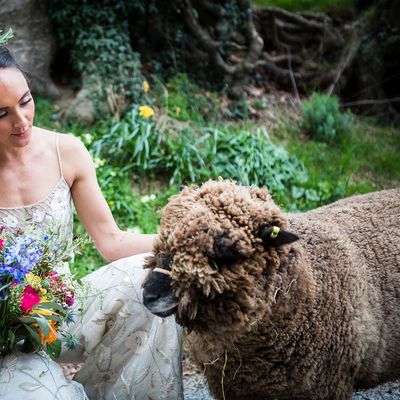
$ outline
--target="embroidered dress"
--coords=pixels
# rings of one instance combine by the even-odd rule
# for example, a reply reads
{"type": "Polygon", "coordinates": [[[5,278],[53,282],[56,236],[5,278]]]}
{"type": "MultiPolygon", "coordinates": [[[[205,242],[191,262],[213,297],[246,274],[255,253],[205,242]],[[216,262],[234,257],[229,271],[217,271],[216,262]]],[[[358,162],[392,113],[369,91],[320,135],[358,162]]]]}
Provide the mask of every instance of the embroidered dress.
{"type": "MultiPolygon", "coordinates": [[[[142,267],[145,253],[115,261],[90,274],[84,278],[91,290],[85,301],[82,313],[77,315],[73,324],[62,327],[80,338],[80,346],[74,350],[64,350],[58,362],[85,362],[73,381],[66,380],[58,363],[44,355],[15,353],[0,359],[0,399],[5,400],[25,399],[34,400],[111,400],[140,399],[167,400],[183,399],[183,393],[181,367],[181,330],[175,322],[174,316],[164,319],[154,316],[143,307],[141,285],[146,274],[142,267]]],[[[60,165],[61,177],[56,186],[46,198],[34,204],[13,208],[0,208],[0,224],[14,229],[25,228],[30,224],[46,232],[57,230],[62,240],[71,240],[73,217],[70,189],[62,174],[62,167],[58,147],[58,134],[57,137],[57,151],[60,165]]]]}

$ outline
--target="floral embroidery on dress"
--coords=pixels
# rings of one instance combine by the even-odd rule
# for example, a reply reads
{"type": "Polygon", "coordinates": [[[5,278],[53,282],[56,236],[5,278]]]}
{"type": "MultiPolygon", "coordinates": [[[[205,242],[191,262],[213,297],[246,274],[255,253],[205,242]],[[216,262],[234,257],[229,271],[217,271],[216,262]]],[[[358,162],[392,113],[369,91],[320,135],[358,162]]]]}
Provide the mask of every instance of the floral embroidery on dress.
{"type": "Polygon", "coordinates": [[[124,346],[133,353],[136,354],[140,354],[145,350],[145,346],[144,346],[148,341],[149,336],[147,332],[141,330],[142,331],[137,331],[133,332],[127,336],[127,337],[124,341],[124,346]]]}
{"type": "Polygon", "coordinates": [[[17,357],[13,354],[11,354],[3,358],[0,358],[0,382],[2,383],[6,383],[10,381],[13,377],[13,374],[16,368],[17,364],[17,357]]]}
{"type": "Polygon", "coordinates": [[[46,215],[46,212],[45,212],[41,210],[34,210],[33,214],[32,215],[32,222],[36,224],[41,223],[43,222],[46,215]]]}
{"type": "Polygon", "coordinates": [[[10,228],[17,228],[19,224],[19,223],[18,219],[14,216],[10,214],[5,217],[2,218],[2,224],[10,228]]]}

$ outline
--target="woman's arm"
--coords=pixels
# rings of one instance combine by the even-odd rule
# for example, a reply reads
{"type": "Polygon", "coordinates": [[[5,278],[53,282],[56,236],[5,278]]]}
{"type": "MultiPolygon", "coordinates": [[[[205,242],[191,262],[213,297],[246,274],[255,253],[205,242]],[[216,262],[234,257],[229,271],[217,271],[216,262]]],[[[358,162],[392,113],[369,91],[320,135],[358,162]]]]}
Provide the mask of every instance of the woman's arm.
{"type": "Polygon", "coordinates": [[[147,252],[152,249],[153,241],[156,235],[140,234],[134,234],[130,232],[121,230],[117,225],[113,217],[110,209],[99,187],[94,166],[90,154],[78,138],[66,135],[60,136],[60,151],[63,164],[63,168],[64,176],[70,186],[75,207],[79,217],[86,230],[100,253],[106,260],[111,261],[131,255],[147,252]]]}

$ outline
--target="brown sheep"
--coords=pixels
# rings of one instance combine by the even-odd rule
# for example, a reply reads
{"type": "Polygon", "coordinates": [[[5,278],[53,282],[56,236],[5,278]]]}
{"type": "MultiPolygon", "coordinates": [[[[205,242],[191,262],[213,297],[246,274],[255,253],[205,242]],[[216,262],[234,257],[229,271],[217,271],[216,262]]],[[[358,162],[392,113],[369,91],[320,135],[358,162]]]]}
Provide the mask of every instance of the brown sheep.
{"type": "Polygon", "coordinates": [[[351,399],[353,388],[366,388],[400,377],[400,190],[396,189],[350,197],[309,212],[285,215],[265,189],[240,186],[228,181],[208,181],[200,187],[190,187],[172,198],[163,211],[160,231],[154,247],[154,255],[147,260],[147,267],[152,268],[144,288],[144,303],[155,315],[164,316],[176,312],[177,321],[191,331],[188,338],[193,357],[204,369],[211,393],[218,399],[308,399],[351,399]]]}

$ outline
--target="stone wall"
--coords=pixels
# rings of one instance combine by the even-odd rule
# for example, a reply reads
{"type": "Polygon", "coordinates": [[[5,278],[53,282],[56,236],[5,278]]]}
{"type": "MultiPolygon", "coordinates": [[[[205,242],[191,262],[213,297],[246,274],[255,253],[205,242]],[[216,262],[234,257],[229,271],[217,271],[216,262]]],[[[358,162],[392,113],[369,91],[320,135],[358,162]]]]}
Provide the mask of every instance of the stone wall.
{"type": "Polygon", "coordinates": [[[52,31],[50,21],[45,11],[38,0],[0,0],[0,27],[5,31],[12,27],[14,37],[9,42],[7,46],[12,52],[18,62],[26,73],[29,79],[31,88],[34,93],[39,93],[46,96],[55,97],[59,95],[59,91],[50,77],[49,69],[54,56],[56,43],[54,35],[52,31]]]}

